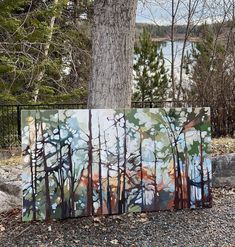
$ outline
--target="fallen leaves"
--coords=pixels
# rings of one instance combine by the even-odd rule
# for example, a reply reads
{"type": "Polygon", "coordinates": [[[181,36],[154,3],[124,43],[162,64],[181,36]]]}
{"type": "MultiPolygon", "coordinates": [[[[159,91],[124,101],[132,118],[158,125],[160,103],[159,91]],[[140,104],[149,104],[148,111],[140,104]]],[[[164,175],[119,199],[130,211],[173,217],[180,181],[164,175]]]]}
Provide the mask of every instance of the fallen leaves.
{"type": "Polygon", "coordinates": [[[142,213],[138,215],[137,221],[143,223],[145,223],[149,221],[148,216],[146,213],[142,213]]]}
{"type": "Polygon", "coordinates": [[[4,232],[6,230],[4,226],[2,225],[0,225],[0,232],[4,232]]]}
{"type": "Polygon", "coordinates": [[[95,227],[103,225],[102,221],[103,217],[94,217],[93,220],[94,226],[97,226],[95,227]]]}
{"type": "Polygon", "coordinates": [[[118,240],[116,239],[114,239],[109,242],[112,244],[117,245],[118,244],[118,240]]]}

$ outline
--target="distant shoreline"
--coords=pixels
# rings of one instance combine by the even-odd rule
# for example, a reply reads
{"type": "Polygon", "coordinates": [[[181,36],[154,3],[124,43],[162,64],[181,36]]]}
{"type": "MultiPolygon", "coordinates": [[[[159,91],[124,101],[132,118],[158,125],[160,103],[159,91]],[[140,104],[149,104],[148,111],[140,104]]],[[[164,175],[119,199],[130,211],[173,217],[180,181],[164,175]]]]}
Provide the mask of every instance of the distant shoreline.
{"type": "MultiPolygon", "coordinates": [[[[169,42],[172,40],[168,37],[158,37],[156,38],[152,38],[152,41],[157,42],[169,42]]],[[[200,42],[201,40],[201,38],[199,37],[189,37],[187,40],[187,41],[192,42],[200,42]]],[[[174,39],[174,41],[184,41],[185,37],[183,36],[176,36],[174,39]]]]}

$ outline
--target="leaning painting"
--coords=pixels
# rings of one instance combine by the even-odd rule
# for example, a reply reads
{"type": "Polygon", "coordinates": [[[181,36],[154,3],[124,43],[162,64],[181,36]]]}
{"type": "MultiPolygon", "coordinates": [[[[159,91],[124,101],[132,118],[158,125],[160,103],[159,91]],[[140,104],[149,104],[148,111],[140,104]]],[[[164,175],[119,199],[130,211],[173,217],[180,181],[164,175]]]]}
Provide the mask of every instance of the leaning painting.
{"type": "Polygon", "coordinates": [[[164,108],[162,109],[135,109],[115,110],[109,109],[95,110],[30,110],[22,111],[22,146],[25,166],[22,176],[23,182],[23,221],[58,219],[91,215],[118,214],[128,212],[142,212],[188,208],[211,207],[211,163],[209,158],[210,138],[211,133],[209,108],[164,108]]]}

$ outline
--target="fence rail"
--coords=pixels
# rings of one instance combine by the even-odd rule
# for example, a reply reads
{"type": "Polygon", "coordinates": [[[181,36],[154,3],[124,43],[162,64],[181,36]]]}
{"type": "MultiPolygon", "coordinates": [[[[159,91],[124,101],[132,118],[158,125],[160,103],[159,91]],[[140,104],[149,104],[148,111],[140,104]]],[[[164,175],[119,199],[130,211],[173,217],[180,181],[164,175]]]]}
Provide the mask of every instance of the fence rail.
{"type": "MultiPolygon", "coordinates": [[[[0,148],[8,148],[14,146],[19,146],[21,141],[21,110],[51,109],[86,109],[87,106],[86,103],[80,103],[76,104],[45,104],[23,105],[0,105],[0,148]]],[[[220,109],[211,107],[212,136],[217,137],[228,135],[234,135],[235,127],[235,107],[231,104],[228,109],[218,108],[220,109]]],[[[143,108],[166,107],[200,107],[200,104],[182,102],[164,101],[159,102],[132,102],[132,108],[143,108]]]]}

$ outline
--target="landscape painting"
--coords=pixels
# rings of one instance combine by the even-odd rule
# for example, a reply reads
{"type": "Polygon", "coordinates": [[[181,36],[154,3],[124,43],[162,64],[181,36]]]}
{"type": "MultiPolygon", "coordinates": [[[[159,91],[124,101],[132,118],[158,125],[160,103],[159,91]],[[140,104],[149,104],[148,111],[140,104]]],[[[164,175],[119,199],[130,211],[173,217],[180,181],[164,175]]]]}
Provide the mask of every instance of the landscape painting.
{"type": "Polygon", "coordinates": [[[61,219],[72,217],[105,215],[120,214],[128,212],[146,212],[190,208],[211,207],[211,162],[209,156],[211,138],[210,115],[210,108],[168,108],[154,109],[127,109],[57,110],[22,110],[22,147],[24,159],[24,170],[22,175],[23,185],[23,221],[61,219]]]}

